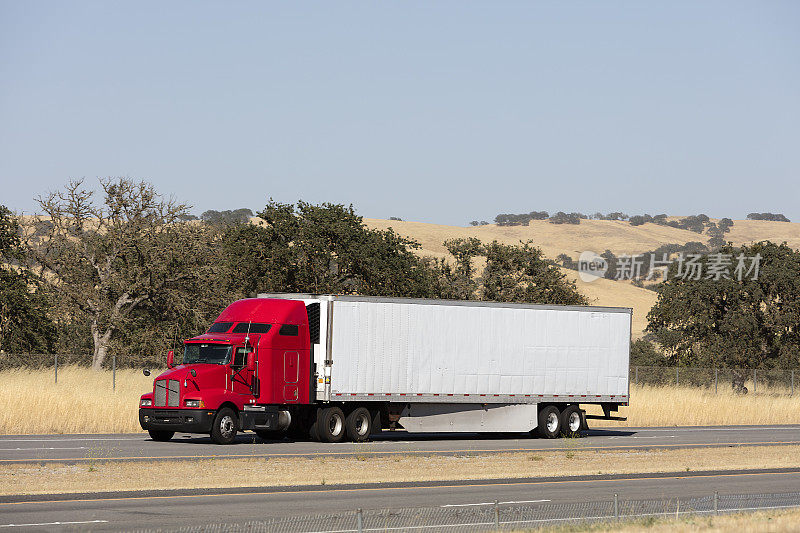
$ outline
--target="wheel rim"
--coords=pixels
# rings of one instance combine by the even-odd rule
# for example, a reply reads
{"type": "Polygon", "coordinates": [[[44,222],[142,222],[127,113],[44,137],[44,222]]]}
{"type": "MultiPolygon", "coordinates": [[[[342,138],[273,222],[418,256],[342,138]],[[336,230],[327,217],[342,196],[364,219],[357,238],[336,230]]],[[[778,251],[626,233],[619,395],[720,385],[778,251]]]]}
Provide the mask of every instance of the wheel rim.
{"type": "Polygon", "coordinates": [[[232,438],[234,431],[234,423],[232,417],[227,415],[221,418],[220,425],[220,434],[226,439],[232,438]]]}
{"type": "Polygon", "coordinates": [[[329,423],[329,431],[331,435],[335,437],[341,434],[343,426],[343,422],[341,418],[338,413],[334,413],[330,418],[329,423]]]}
{"type": "Polygon", "coordinates": [[[581,421],[579,412],[574,412],[569,415],[568,424],[569,430],[574,433],[580,429],[581,421]]]}
{"type": "Polygon", "coordinates": [[[546,424],[547,430],[551,433],[557,432],[558,426],[558,415],[554,412],[550,412],[547,417],[546,424]]]}
{"type": "Polygon", "coordinates": [[[355,419],[354,424],[356,434],[360,436],[364,436],[367,432],[369,423],[367,415],[361,414],[355,419]]]}

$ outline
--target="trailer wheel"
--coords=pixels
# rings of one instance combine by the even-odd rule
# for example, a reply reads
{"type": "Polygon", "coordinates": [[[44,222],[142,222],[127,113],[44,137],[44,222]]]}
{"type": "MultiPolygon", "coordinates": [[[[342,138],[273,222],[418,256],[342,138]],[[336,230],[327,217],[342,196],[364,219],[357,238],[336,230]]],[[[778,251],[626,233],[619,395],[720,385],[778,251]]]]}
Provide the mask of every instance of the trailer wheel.
{"type": "Polygon", "coordinates": [[[582,429],[583,421],[579,407],[574,405],[570,405],[561,413],[561,432],[562,436],[571,438],[580,436],[580,430],[582,429]]]}
{"type": "Polygon", "coordinates": [[[174,435],[175,431],[149,430],[148,432],[153,441],[158,441],[163,442],[171,440],[174,435]]]}
{"type": "Polygon", "coordinates": [[[226,407],[219,410],[213,421],[211,435],[212,441],[218,444],[230,444],[234,442],[237,431],[237,414],[230,408],[226,407]]]}
{"type": "Polygon", "coordinates": [[[354,442],[362,442],[366,441],[372,432],[372,416],[368,410],[364,407],[358,407],[347,415],[345,423],[348,438],[354,442]]]}
{"type": "Polygon", "coordinates": [[[559,436],[561,429],[561,418],[559,410],[556,406],[550,405],[540,410],[538,416],[538,432],[541,437],[548,438],[556,438],[559,436]]]}
{"type": "Polygon", "coordinates": [[[316,428],[316,432],[320,441],[333,443],[342,441],[345,435],[345,417],[342,410],[338,407],[328,407],[321,410],[317,419],[316,428]]]}

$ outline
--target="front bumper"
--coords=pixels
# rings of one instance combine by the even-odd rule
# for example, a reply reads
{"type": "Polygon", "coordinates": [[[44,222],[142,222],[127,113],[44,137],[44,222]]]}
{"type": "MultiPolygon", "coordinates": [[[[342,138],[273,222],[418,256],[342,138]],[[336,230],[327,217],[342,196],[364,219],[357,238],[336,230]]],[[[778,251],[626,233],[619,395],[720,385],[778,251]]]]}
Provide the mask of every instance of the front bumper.
{"type": "Polygon", "coordinates": [[[210,433],[214,416],[214,411],[199,409],[174,409],[152,408],[139,408],[139,418],[140,426],[145,430],[155,430],[170,431],[190,433],[210,433]]]}

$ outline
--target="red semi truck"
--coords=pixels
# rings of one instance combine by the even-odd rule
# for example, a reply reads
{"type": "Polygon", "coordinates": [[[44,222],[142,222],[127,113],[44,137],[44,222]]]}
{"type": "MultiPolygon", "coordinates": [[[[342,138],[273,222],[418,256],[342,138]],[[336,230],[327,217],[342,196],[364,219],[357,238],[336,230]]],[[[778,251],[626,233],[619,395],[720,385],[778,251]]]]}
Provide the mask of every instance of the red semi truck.
{"type": "Polygon", "coordinates": [[[170,440],[175,432],[210,434],[213,441],[223,445],[234,441],[238,431],[253,430],[263,439],[276,439],[286,434],[328,442],[365,441],[372,433],[401,427],[413,432],[494,432],[531,431],[548,438],[576,434],[586,426],[586,415],[580,404],[600,404],[606,419],[628,402],[628,387],[631,310],[627,308],[560,306],[298,294],[268,294],[231,303],[204,334],[184,341],[182,360],[176,367],[173,351],[167,354],[168,370],[155,378],[153,390],[140,398],[139,423],[156,441],[170,440]]]}

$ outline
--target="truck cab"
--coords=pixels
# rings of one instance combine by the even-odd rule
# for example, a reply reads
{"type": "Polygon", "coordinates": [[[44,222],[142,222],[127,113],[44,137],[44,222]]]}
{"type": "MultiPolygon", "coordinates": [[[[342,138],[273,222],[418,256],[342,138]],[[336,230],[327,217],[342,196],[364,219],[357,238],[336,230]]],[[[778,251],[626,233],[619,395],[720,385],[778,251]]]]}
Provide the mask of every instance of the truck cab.
{"type": "Polygon", "coordinates": [[[221,444],[233,442],[238,431],[248,426],[264,437],[269,437],[274,431],[285,430],[290,421],[292,406],[307,405],[313,400],[316,378],[312,371],[309,312],[304,301],[255,298],[236,301],[225,309],[204,334],[185,340],[179,364],[175,362],[175,354],[170,351],[167,358],[168,370],[155,377],[152,391],[141,396],[139,408],[139,424],[156,440],[163,441],[171,439],[175,432],[200,433],[210,434],[214,441],[221,444]],[[245,409],[258,405],[260,430],[250,418],[249,424],[243,423],[245,409]]]}

